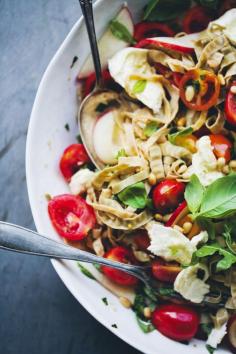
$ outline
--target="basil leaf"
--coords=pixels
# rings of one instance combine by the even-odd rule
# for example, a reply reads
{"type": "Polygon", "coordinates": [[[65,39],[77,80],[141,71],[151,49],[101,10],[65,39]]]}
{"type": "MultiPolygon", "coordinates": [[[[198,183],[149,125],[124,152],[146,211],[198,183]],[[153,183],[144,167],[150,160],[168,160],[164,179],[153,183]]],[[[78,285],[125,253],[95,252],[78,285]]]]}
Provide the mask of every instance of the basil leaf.
{"type": "Polygon", "coordinates": [[[134,38],[133,38],[131,34],[128,30],[123,24],[116,20],[112,20],[109,27],[113,35],[117,38],[126,42],[130,44],[136,44],[136,42],[134,38]]]}
{"type": "Polygon", "coordinates": [[[137,94],[142,93],[145,89],[147,84],[147,80],[138,80],[135,84],[132,90],[133,95],[134,94],[137,94]]]}
{"type": "Polygon", "coordinates": [[[119,150],[116,156],[117,161],[120,157],[126,157],[127,155],[125,149],[120,149],[122,150],[119,150]]]}
{"type": "Polygon", "coordinates": [[[136,209],[141,209],[145,208],[147,201],[147,194],[144,183],[143,182],[139,182],[126,188],[117,195],[120,201],[124,204],[128,206],[130,206],[136,209]]]}
{"type": "Polygon", "coordinates": [[[210,322],[208,323],[202,323],[201,326],[202,331],[203,331],[208,337],[211,332],[213,328],[213,324],[210,322]]]}
{"type": "Polygon", "coordinates": [[[143,20],[147,20],[150,15],[155,8],[159,1],[160,0],[150,0],[148,4],[145,9],[143,17],[143,20]]]}
{"type": "Polygon", "coordinates": [[[190,135],[191,133],[192,135],[193,129],[190,127],[186,127],[188,128],[185,128],[175,133],[171,134],[168,135],[168,140],[173,144],[175,144],[176,140],[176,138],[190,135]]]}
{"type": "Polygon", "coordinates": [[[220,253],[219,254],[224,257],[218,262],[216,267],[217,271],[221,271],[229,269],[232,265],[236,263],[236,256],[229,251],[225,249],[222,248],[219,244],[215,243],[210,245],[205,245],[195,252],[195,255],[200,258],[201,258],[213,255],[216,253],[220,253]]]}
{"type": "Polygon", "coordinates": [[[214,240],[216,235],[215,234],[215,228],[214,224],[211,220],[204,218],[199,217],[196,221],[200,225],[201,229],[207,231],[208,234],[210,239],[213,240],[214,240]]]}
{"type": "Polygon", "coordinates": [[[149,137],[158,130],[159,125],[155,122],[153,121],[149,123],[148,123],[144,129],[144,134],[148,137],[149,137]]]}
{"type": "Polygon", "coordinates": [[[139,326],[144,333],[149,333],[155,330],[155,329],[150,320],[149,321],[141,319],[141,318],[136,315],[136,318],[139,326]]]}
{"type": "Polygon", "coordinates": [[[209,186],[206,191],[203,198],[200,211],[198,215],[208,218],[222,218],[230,215],[231,214],[236,212],[236,174],[232,174],[225,177],[218,179],[209,186]]]}
{"type": "MultiPolygon", "coordinates": [[[[147,15],[145,19],[151,21],[155,22],[158,21],[163,22],[174,19],[181,15],[183,12],[189,8],[191,4],[191,0],[159,0],[157,4],[154,4],[154,0],[152,6],[150,5],[151,12],[149,9],[149,14],[147,15]]],[[[147,7],[146,10],[147,12],[147,7]]]]}
{"type": "Polygon", "coordinates": [[[97,280],[96,279],[91,272],[80,263],[78,262],[77,264],[83,274],[89,278],[93,280],[97,280]]]}
{"type": "Polygon", "coordinates": [[[194,214],[198,211],[201,205],[201,203],[203,199],[205,191],[205,189],[201,184],[198,177],[196,175],[192,175],[190,181],[187,185],[185,192],[185,199],[187,202],[188,207],[190,211],[194,214]]]}
{"type": "Polygon", "coordinates": [[[226,244],[230,251],[234,254],[236,254],[236,241],[235,243],[232,239],[233,234],[233,230],[235,230],[235,223],[232,223],[232,224],[229,222],[224,225],[224,231],[222,235],[224,236],[226,243],[226,244]]]}
{"type": "Polygon", "coordinates": [[[103,298],[102,299],[103,303],[107,306],[108,306],[108,301],[106,297],[105,297],[103,298]]]}
{"type": "Polygon", "coordinates": [[[173,288],[167,288],[169,287],[163,288],[163,287],[159,289],[159,293],[161,296],[165,296],[170,297],[176,294],[176,293],[173,288]]]}

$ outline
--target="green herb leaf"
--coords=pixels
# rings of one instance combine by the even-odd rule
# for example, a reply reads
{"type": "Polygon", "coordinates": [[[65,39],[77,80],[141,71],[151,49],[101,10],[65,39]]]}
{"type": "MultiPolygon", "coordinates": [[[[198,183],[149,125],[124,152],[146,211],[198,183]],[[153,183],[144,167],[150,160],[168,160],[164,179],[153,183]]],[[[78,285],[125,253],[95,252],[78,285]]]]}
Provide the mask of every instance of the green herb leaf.
{"type": "Polygon", "coordinates": [[[77,56],[74,56],[71,64],[70,66],[71,70],[76,62],[77,62],[78,58],[77,56]]]}
{"type": "Polygon", "coordinates": [[[112,324],[111,327],[115,328],[119,328],[118,327],[116,324],[112,324]]]}
{"type": "Polygon", "coordinates": [[[216,349],[207,344],[206,347],[206,348],[210,354],[213,354],[214,353],[216,349]]]}
{"type": "Polygon", "coordinates": [[[153,288],[146,286],[145,286],[143,290],[144,290],[145,295],[152,301],[156,303],[157,301],[157,296],[153,288]]]}
{"type": "Polygon", "coordinates": [[[186,127],[188,128],[185,128],[175,133],[171,134],[168,135],[168,140],[173,144],[175,144],[176,143],[176,139],[179,137],[187,136],[191,134],[192,134],[193,130],[191,127],[186,127]]]}
{"type": "Polygon", "coordinates": [[[161,287],[159,290],[159,294],[162,296],[168,296],[170,297],[176,294],[176,293],[173,288],[171,288],[165,287],[167,288],[161,287]]]}
{"type": "Polygon", "coordinates": [[[97,280],[96,279],[91,272],[80,263],[78,262],[77,264],[83,274],[89,278],[93,280],[97,280]]]}
{"type": "Polygon", "coordinates": [[[136,44],[136,42],[134,38],[133,38],[131,34],[128,30],[123,24],[116,20],[112,20],[109,27],[113,35],[117,38],[126,42],[130,44],[136,44]]]}
{"type": "Polygon", "coordinates": [[[213,328],[213,324],[210,322],[208,323],[202,323],[201,326],[202,331],[203,331],[208,337],[211,332],[213,328]]]}
{"type": "Polygon", "coordinates": [[[147,80],[138,80],[135,84],[132,90],[133,95],[134,94],[137,94],[142,93],[145,89],[147,84],[147,80]]]}
{"type": "Polygon", "coordinates": [[[155,330],[155,329],[150,320],[148,322],[146,319],[146,321],[142,319],[136,315],[136,318],[139,326],[144,333],[149,333],[155,330]]]}
{"type": "Polygon", "coordinates": [[[145,9],[143,17],[143,20],[147,20],[150,15],[157,5],[159,1],[160,0],[150,0],[148,4],[145,9]]]}
{"type": "Polygon", "coordinates": [[[209,239],[214,240],[216,235],[215,234],[215,226],[213,222],[209,219],[199,217],[196,221],[200,225],[201,229],[207,231],[209,238],[209,239]]]}
{"type": "Polygon", "coordinates": [[[82,139],[79,133],[76,137],[76,139],[79,144],[83,144],[82,139]]]}
{"type": "Polygon", "coordinates": [[[198,215],[207,218],[222,218],[230,215],[236,212],[236,174],[232,174],[225,177],[218,179],[214,182],[207,188],[202,201],[200,211],[198,215]]]}
{"type": "Polygon", "coordinates": [[[219,244],[215,243],[210,245],[205,245],[195,252],[196,256],[200,258],[201,258],[213,255],[218,252],[223,258],[218,262],[216,267],[217,271],[221,271],[229,269],[232,265],[236,263],[236,256],[227,250],[223,248],[222,248],[219,244]]]}
{"type": "Polygon", "coordinates": [[[108,305],[108,301],[106,297],[105,297],[103,298],[102,299],[102,300],[107,307],[108,305]]]}
{"type": "Polygon", "coordinates": [[[224,236],[227,246],[232,253],[235,254],[236,254],[236,244],[232,239],[233,230],[235,230],[235,222],[231,224],[230,222],[229,222],[224,225],[224,231],[222,235],[224,236]]]}
{"type": "Polygon", "coordinates": [[[194,214],[198,211],[201,205],[201,203],[203,199],[205,191],[205,189],[201,184],[198,177],[196,175],[192,175],[190,181],[187,185],[185,192],[185,199],[187,202],[188,207],[190,211],[194,214]]]}
{"type": "Polygon", "coordinates": [[[163,22],[174,19],[181,15],[183,12],[189,8],[191,4],[191,0],[159,0],[156,4],[154,1],[150,1],[148,9],[148,5],[145,10],[145,20],[156,22],[161,21],[159,22],[163,22]]]}
{"type": "Polygon", "coordinates": [[[144,134],[148,137],[149,137],[158,130],[159,126],[158,123],[157,123],[153,121],[151,122],[149,122],[144,129],[144,134]]]}
{"type": "Polygon", "coordinates": [[[120,149],[122,150],[119,150],[116,156],[117,161],[120,157],[126,157],[127,155],[125,149],[120,149]]]}
{"type": "Polygon", "coordinates": [[[70,127],[68,123],[66,123],[64,127],[67,131],[70,131],[70,127]]]}
{"type": "Polygon", "coordinates": [[[151,198],[147,198],[146,205],[147,208],[151,211],[155,211],[155,207],[153,203],[153,200],[151,198]]]}
{"type": "Polygon", "coordinates": [[[93,265],[95,268],[96,270],[97,268],[97,272],[98,270],[101,274],[102,273],[101,266],[101,265],[97,263],[93,263],[93,265]]]}
{"type": "Polygon", "coordinates": [[[128,206],[130,206],[137,209],[141,209],[145,208],[147,201],[147,194],[144,183],[143,182],[139,182],[126,188],[117,195],[120,201],[124,204],[128,206]]]}

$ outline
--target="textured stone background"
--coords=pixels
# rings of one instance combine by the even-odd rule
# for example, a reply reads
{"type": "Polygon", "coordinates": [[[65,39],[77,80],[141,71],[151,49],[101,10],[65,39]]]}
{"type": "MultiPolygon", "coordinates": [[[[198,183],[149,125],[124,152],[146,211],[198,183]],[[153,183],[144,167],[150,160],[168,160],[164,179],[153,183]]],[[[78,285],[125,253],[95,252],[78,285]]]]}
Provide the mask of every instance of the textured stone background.
{"type": "MultiPolygon", "coordinates": [[[[28,201],[26,185],[24,160],[26,135],[30,114],[36,91],[43,73],[50,60],[72,26],[80,15],[78,0],[0,0],[0,156],[0,219],[34,229],[34,225],[28,201]]],[[[63,285],[48,260],[0,251],[0,354],[7,354],[75,354],[115,354],[122,353],[133,354],[138,352],[124,343],[108,331],[88,314],[72,296],[63,285]]]]}

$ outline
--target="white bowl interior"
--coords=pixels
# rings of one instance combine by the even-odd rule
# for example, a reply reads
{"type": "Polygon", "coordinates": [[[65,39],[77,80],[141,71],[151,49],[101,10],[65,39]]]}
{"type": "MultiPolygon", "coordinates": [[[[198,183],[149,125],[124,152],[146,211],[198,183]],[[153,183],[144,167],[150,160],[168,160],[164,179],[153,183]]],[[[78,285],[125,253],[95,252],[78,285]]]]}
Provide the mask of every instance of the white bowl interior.
{"type": "MultiPolygon", "coordinates": [[[[29,196],[35,224],[39,232],[57,240],[59,239],[50,222],[47,212],[47,202],[45,196],[46,192],[52,195],[68,193],[68,188],[61,175],[58,168],[58,161],[64,149],[70,144],[74,142],[77,134],[76,113],[77,113],[76,88],[75,80],[78,73],[89,52],[89,45],[83,20],[79,20],[75,25],[52,60],[42,79],[34,104],[28,132],[26,158],[27,180],[29,196]],[[70,66],[74,56],[78,56],[79,60],[75,64],[71,70],[70,66]],[[70,127],[69,132],[63,127],[68,123],[70,127]]],[[[85,277],[80,271],[75,262],[69,261],[52,261],[55,269],[67,287],[80,303],[100,322],[125,341],[145,353],[151,353],[168,354],[173,351],[182,354],[183,350],[187,354],[205,352],[204,343],[196,340],[192,341],[188,346],[169,340],[156,331],[149,334],[142,333],[137,324],[133,312],[122,307],[117,298],[99,284],[85,277]],[[101,299],[106,296],[110,306],[105,306],[101,299]],[[110,327],[115,323],[118,328],[110,327]]],[[[122,0],[112,0],[99,0],[95,6],[95,22],[98,35],[101,35],[110,19],[118,12],[123,2],[122,0]]],[[[145,3],[143,0],[131,0],[127,2],[135,19],[138,17],[145,3]]],[[[218,354],[227,353],[223,350],[218,350],[218,354]]]]}

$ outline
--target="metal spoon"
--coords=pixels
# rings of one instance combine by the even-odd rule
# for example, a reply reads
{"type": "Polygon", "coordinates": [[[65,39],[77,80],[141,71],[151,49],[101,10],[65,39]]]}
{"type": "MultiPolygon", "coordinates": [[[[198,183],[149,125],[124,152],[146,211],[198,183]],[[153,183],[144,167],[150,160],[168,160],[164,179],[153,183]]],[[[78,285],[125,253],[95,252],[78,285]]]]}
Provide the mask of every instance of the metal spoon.
{"type": "Polygon", "coordinates": [[[102,169],[104,167],[104,163],[98,158],[94,149],[92,138],[92,132],[94,125],[94,119],[87,114],[88,106],[93,105],[92,100],[96,99],[101,104],[104,99],[104,92],[107,98],[109,97],[112,99],[120,97],[116,92],[106,90],[103,85],[102,71],[97,41],[95,30],[93,13],[92,0],[79,0],[82,11],[84,17],[89,39],[96,77],[96,83],[95,88],[92,93],[85,98],[82,102],[80,106],[78,117],[79,130],[83,144],[84,144],[89,155],[91,159],[94,164],[98,169],[102,169]]]}

